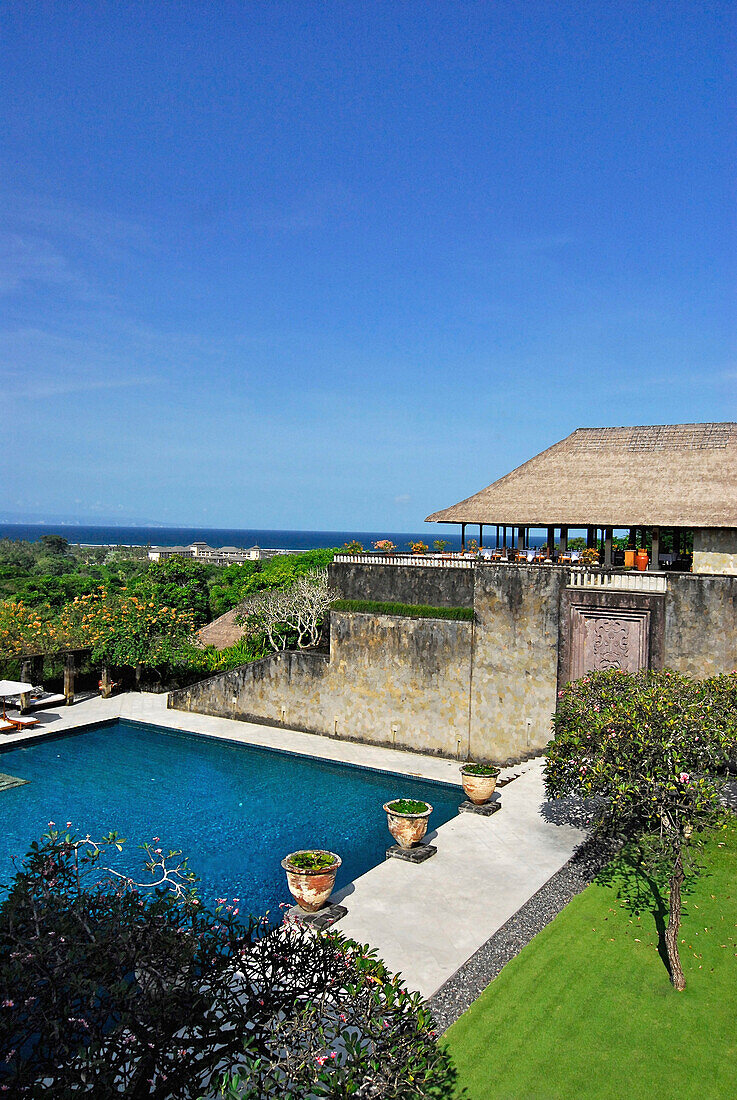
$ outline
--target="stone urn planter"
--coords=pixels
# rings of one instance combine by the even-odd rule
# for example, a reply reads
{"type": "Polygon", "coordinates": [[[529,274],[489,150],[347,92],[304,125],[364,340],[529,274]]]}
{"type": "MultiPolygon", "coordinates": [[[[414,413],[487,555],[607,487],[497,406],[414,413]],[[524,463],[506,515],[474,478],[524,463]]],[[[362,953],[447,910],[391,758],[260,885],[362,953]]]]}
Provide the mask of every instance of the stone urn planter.
{"type": "Polygon", "coordinates": [[[404,799],[396,799],[384,804],[383,808],[387,814],[388,827],[390,832],[402,849],[410,849],[423,838],[427,830],[428,820],[433,808],[431,804],[423,801],[404,799]]]}
{"type": "Polygon", "coordinates": [[[495,790],[499,769],[489,765],[477,764],[469,762],[460,768],[464,792],[470,801],[475,805],[482,805],[488,802],[495,790]]]}
{"type": "Polygon", "coordinates": [[[326,903],[333,889],[337,872],[342,862],[337,854],[323,850],[300,850],[290,854],[280,862],[286,872],[289,891],[295,899],[300,909],[307,913],[317,913],[326,903]]]}

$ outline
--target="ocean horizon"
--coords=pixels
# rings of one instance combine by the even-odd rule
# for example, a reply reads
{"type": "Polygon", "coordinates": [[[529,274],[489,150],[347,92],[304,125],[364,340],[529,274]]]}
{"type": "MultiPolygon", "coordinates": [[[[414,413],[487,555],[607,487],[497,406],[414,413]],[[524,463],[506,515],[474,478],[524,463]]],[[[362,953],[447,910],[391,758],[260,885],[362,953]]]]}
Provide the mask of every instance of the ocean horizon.
{"type": "Polygon", "coordinates": [[[333,531],[266,529],[238,529],[195,527],[131,526],[70,524],[20,524],[0,523],[0,538],[36,542],[44,535],[59,534],[73,544],[117,546],[144,546],[153,545],[168,546],[187,545],[195,541],[204,541],[213,547],[230,546],[247,549],[256,545],[264,549],[300,550],[339,547],[354,539],[361,543],[366,550],[372,550],[374,542],[387,538],[394,542],[399,550],[406,550],[410,541],[423,541],[431,547],[434,540],[445,539],[452,549],[460,549],[460,535],[457,530],[447,531],[437,528],[418,533],[406,532],[341,530],[333,531]]]}

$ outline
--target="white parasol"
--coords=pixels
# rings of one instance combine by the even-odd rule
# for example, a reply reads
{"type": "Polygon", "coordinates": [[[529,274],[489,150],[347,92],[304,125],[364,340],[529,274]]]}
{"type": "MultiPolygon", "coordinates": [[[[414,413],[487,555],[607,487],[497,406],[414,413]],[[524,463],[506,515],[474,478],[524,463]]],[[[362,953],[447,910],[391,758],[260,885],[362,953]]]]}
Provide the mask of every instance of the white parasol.
{"type": "Polygon", "coordinates": [[[34,688],[32,684],[7,680],[0,680],[0,696],[3,700],[3,718],[5,718],[5,700],[6,696],[13,696],[30,691],[34,688]]]}

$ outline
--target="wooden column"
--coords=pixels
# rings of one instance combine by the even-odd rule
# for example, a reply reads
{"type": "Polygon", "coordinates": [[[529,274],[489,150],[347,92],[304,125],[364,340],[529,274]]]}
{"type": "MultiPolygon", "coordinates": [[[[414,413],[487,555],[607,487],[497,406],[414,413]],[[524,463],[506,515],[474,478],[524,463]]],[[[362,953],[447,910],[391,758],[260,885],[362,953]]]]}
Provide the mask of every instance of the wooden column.
{"type": "Polygon", "coordinates": [[[587,527],[587,538],[586,542],[587,548],[595,548],[596,544],[595,527],[587,527]]]}
{"type": "Polygon", "coordinates": [[[551,561],[554,555],[555,541],[555,528],[552,526],[548,526],[547,531],[547,545],[548,551],[547,556],[551,561]]]}
{"type": "Polygon", "coordinates": [[[100,694],[102,698],[109,698],[112,692],[112,683],[109,666],[106,665],[102,667],[100,686],[100,694]]]}
{"type": "Polygon", "coordinates": [[[507,548],[507,528],[505,524],[503,527],[503,549],[506,550],[507,548]]]}
{"type": "Polygon", "coordinates": [[[483,550],[483,524],[479,524],[479,550],[483,550]]]}
{"type": "Polygon", "coordinates": [[[560,554],[565,553],[567,550],[568,528],[569,527],[563,526],[560,529],[560,554]]]}
{"type": "Polygon", "coordinates": [[[612,567],[613,532],[613,528],[607,526],[604,533],[604,567],[612,567]]]}
{"type": "Polygon", "coordinates": [[[76,666],[74,653],[70,653],[66,655],[64,669],[64,692],[66,705],[71,705],[74,701],[74,690],[75,670],[76,666]]]}
{"type": "Polygon", "coordinates": [[[44,665],[44,657],[40,655],[31,659],[31,682],[36,686],[42,685],[44,665]]]}
{"type": "Polygon", "coordinates": [[[498,549],[500,544],[500,530],[499,525],[496,525],[496,541],[495,545],[496,549],[498,549]]]}
{"type": "Polygon", "coordinates": [[[658,527],[652,527],[652,551],[651,560],[648,567],[650,571],[657,571],[659,568],[659,539],[660,533],[658,527]]]}
{"type": "Polygon", "coordinates": [[[681,528],[673,528],[673,553],[678,557],[680,556],[681,548],[681,528]]]}
{"type": "MultiPolygon", "coordinates": [[[[33,682],[32,677],[32,661],[26,658],[21,665],[20,679],[24,682],[33,682]]],[[[20,696],[20,715],[25,714],[30,702],[30,694],[24,691],[20,696]]]]}
{"type": "Polygon", "coordinates": [[[465,532],[466,524],[462,522],[461,527],[461,553],[465,552],[465,532]]]}
{"type": "Polygon", "coordinates": [[[524,551],[524,547],[525,535],[524,527],[519,526],[517,530],[517,550],[520,552],[524,551]]]}
{"type": "Polygon", "coordinates": [[[627,548],[632,550],[636,550],[636,531],[637,531],[636,527],[630,527],[629,532],[627,548]]]}

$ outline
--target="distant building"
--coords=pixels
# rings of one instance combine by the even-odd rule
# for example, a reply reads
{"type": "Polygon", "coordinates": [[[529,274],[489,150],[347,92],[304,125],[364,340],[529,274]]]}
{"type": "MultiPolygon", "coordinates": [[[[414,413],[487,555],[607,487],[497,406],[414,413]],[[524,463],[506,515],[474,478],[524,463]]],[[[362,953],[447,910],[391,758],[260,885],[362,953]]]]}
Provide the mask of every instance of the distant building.
{"type": "Polygon", "coordinates": [[[256,546],[247,549],[230,546],[218,548],[212,548],[206,542],[199,541],[185,546],[153,546],[148,549],[148,558],[153,561],[158,561],[177,556],[196,559],[200,561],[221,566],[236,564],[243,564],[249,561],[264,560],[275,556],[297,552],[284,549],[267,549],[256,546]]]}

